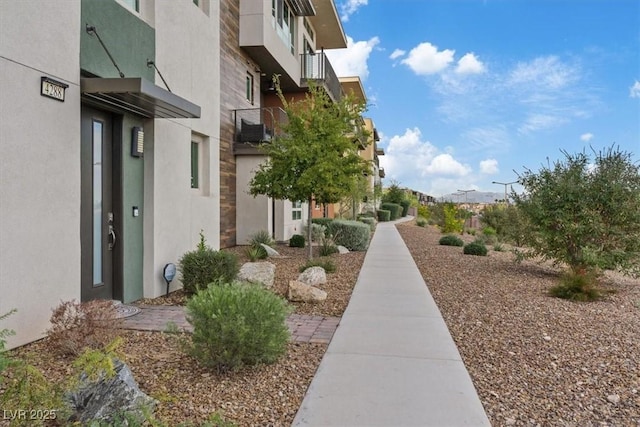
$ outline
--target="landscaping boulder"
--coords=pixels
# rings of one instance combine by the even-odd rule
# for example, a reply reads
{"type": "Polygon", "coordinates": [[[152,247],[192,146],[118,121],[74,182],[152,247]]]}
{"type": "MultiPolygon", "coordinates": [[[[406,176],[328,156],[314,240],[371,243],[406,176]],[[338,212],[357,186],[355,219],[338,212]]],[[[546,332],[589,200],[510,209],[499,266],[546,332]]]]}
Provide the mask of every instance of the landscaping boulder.
{"type": "Polygon", "coordinates": [[[259,244],[264,248],[266,252],[268,257],[279,257],[281,256],[276,250],[269,246],[263,243],[259,244]]]}
{"type": "Polygon", "coordinates": [[[324,284],[327,282],[326,272],[323,267],[315,266],[307,269],[299,275],[297,281],[313,286],[324,284]]]}
{"type": "Polygon", "coordinates": [[[144,410],[149,414],[153,413],[158,402],[141,391],[133,377],[132,372],[126,364],[119,360],[114,360],[114,375],[109,377],[103,373],[97,380],[91,381],[84,373],[80,379],[80,383],[75,391],[68,392],[66,396],[74,412],[69,421],[78,422],[83,425],[88,424],[93,420],[99,420],[112,424],[117,421],[121,421],[124,414],[144,422],[144,410]]]}
{"type": "Polygon", "coordinates": [[[350,252],[347,248],[341,245],[338,245],[337,247],[339,255],[340,254],[345,254],[350,252]]]}
{"type": "Polygon", "coordinates": [[[297,302],[318,303],[326,300],[327,296],[326,292],[318,288],[301,282],[291,280],[293,281],[289,281],[288,298],[290,301],[297,302]]]}
{"type": "Polygon", "coordinates": [[[241,281],[259,283],[269,288],[273,286],[274,282],[276,266],[269,262],[249,262],[242,265],[238,274],[238,280],[241,281]]]}

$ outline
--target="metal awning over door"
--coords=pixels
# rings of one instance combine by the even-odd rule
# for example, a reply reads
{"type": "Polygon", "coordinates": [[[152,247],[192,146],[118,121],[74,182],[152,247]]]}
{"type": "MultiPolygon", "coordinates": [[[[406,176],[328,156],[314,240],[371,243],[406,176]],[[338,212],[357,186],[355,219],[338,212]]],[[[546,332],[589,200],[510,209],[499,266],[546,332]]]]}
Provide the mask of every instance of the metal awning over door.
{"type": "Polygon", "coordinates": [[[131,113],[146,118],[199,118],[201,113],[201,107],[142,78],[136,77],[134,78],[81,78],[81,85],[82,99],[88,103],[113,111],[131,113]]]}

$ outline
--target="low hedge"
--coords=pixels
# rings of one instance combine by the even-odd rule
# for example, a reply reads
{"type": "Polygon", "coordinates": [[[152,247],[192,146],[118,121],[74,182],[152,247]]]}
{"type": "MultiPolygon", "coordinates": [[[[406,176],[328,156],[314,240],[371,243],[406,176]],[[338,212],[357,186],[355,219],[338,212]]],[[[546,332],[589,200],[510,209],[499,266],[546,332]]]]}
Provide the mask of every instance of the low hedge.
{"type": "Polygon", "coordinates": [[[390,220],[392,221],[397,219],[401,217],[403,207],[399,204],[393,203],[385,203],[381,204],[381,210],[387,210],[391,212],[390,216],[390,220]]]}
{"type": "Polygon", "coordinates": [[[465,244],[464,243],[462,239],[454,235],[446,235],[441,238],[440,237],[439,243],[440,245],[453,246],[457,246],[461,247],[465,244]]]}
{"type": "Polygon", "coordinates": [[[363,251],[367,249],[369,243],[371,232],[369,225],[362,222],[350,220],[334,220],[332,224],[332,229],[334,233],[334,240],[337,245],[341,245],[352,251],[363,251]]]}
{"type": "Polygon", "coordinates": [[[402,217],[406,217],[408,215],[408,211],[411,203],[409,200],[404,200],[400,202],[401,208],[402,206],[402,211],[401,215],[402,217]]]}
{"type": "Polygon", "coordinates": [[[372,232],[375,230],[375,226],[376,222],[374,218],[370,217],[363,216],[358,219],[358,221],[362,222],[368,225],[369,225],[370,228],[372,232]]]}
{"type": "Polygon", "coordinates": [[[378,221],[383,222],[390,221],[390,218],[391,212],[388,210],[381,209],[377,211],[377,213],[378,221]]]}

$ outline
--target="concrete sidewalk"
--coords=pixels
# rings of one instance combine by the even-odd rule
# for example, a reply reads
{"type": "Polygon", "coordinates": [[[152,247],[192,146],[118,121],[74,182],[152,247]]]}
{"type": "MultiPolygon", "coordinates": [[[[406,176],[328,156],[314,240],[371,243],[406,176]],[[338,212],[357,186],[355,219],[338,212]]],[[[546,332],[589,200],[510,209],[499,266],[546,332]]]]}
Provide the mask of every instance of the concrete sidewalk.
{"type": "Polygon", "coordinates": [[[331,426],[349,427],[354,426],[491,426],[459,353],[436,305],[394,223],[379,223],[369,248],[348,306],[294,420],[293,425],[318,427],[331,426]]]}

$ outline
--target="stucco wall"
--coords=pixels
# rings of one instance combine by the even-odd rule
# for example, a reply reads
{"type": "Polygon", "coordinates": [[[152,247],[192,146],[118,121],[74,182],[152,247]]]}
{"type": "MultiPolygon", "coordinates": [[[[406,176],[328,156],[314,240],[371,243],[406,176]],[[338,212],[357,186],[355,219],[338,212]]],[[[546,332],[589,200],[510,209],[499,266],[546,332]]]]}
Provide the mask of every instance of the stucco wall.
{"type": "Polygon", "coordinates": [[[9,337],[8,344],[12,347],[40,338],[48,326],[51,309],[63,300],[80,299],[80,140],[79,50],[80,2],[26,1],[0,1],[0,128],[0,269],[0,315],[14,308],[19,311],[0,323],[0,329],[7,328],[15,330],[17,336],[9,337]],[[40,79],[44,75],[68,84],[64,103],[40,95],[40,79]]]}
{"type": "MultiPolygon", "coordinates": [[[[156,64],[173,92],[201,107],[201,119],[155,119],[151,131],[153,143],[145,148],[145,211],[144,216],[145,238],[144,271],[144,293],[146,297],[154,297],[166,292],[166,285],[162,278],[162,269],[167,262],[176,263],[185,252],[195,248],[202,229],[209,246],[217,249],[220,245],[220,201],[219,136],[220,114],[219,4],[216,0],[209,3],[208,14],[189,1],[155,2],[156,46],[156,64]],[[192,189],[190,184],[191,164],[190,160],[192,133],[202,139],[200,189],[192,189]]],[[[160,77],[156,75],[155,84],[165,86],[160,77]]],[[[179,287],[181,281],[175,280],[171,289],[179,287]]]]}

